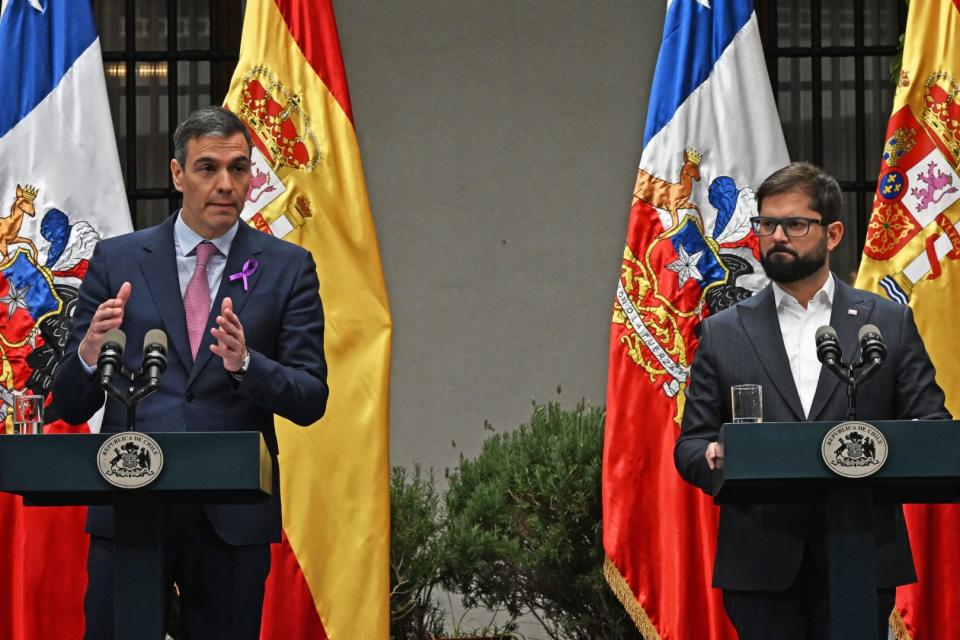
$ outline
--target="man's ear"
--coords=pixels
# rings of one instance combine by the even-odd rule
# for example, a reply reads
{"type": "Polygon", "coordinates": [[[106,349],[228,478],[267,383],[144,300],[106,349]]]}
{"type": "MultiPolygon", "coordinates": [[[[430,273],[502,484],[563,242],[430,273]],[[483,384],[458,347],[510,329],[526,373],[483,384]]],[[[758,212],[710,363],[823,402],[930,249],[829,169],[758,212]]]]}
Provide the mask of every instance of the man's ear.
{"type": "Polygon", "coordinates": [[[833,251],[840,243],[844,234],[844,230],[843,223],[839,221],[834,221],[836,222],[829,223],[827,227],[827,247],[829,251],[833,251]]]}
{"type": "Polygon", "coordinates": [[[170,169],[173,183],[176,190],[182,193],[183,192],[182,183],[183,169],[175,158],[170,160],[170,169]]]}

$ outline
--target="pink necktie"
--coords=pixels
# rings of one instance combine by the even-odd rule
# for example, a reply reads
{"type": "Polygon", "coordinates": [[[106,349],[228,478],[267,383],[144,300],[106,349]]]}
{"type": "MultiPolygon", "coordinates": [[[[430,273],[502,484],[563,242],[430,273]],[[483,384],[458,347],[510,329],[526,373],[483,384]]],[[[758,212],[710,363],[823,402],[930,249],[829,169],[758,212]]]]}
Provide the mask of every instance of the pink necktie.
{"type": "Polygon", "coordinates": [[[186,288],[183,299],[188,335],[193,358],[196,359],[199,347],[202,340],[210,310],[210,292],[206,269],[210,257],[217,248],[209,242],[203,242],[196,246],[196,265],[195,270],[186,288]]]}

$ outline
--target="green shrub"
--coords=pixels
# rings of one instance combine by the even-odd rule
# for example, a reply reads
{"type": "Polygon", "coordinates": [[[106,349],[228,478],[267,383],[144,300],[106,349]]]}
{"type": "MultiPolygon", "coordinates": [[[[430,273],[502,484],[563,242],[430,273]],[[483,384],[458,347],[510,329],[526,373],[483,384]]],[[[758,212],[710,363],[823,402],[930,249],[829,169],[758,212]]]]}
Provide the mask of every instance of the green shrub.
{"type": "Polygon", "coordinates": [[[446,527],[442,534],[443,564],[440,578],[444,587],[462,594],[465,606],[504,610],[515,616],[531,613],[538,618],[551,638],[575,640],[638,638],[638,633],[603,578],[604,553],[602,548],[600,478],[603,438],[603,410],[581,406],[570,412],[555,404],[535,405],[532,419],[514,432],[495,435],[486,441],[476,459],[463,461],[451,477],[446,499],[446,527]]]}
{"type": "Polygon", "coordinates": [[[410,477],[404,467],[392,467],[391,479],[391,640],[430,640],[444,635],[444,612],[434,595],[434,588],[438,585],[442,556],[440,541],[443,525],[440,497],[436,489],[432,473],[426,478],[417,464],[410,477]]]}

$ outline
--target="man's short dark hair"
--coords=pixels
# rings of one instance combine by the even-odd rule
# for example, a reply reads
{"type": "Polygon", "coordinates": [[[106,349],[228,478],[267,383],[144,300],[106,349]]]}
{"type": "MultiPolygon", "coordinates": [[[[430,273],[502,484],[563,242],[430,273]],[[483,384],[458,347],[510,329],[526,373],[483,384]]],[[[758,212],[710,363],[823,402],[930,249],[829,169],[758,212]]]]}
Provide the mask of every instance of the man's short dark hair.
{"type": "Polygon", "coordinates": [[[809,196],[809,209],[820,213],[824,222],[830,223],[838,220],[843,207],[843,197],[838,183],[833,177],[815,165],[805,162],[795,162],[775,172],[765,179],[756,192],[757,207],[759,211],[765,198],[794,191],[801,191],[809,196]]]}
{"type": "Polygon", "coordinates": [[[189,141],[205,135],[209,135],[226,138],[242,132],[248,146],[248,154],[252,149],[252,140],[246,127],[236,115],[227,109],[217,106],[210,106],[198,109],[187,116],[178,126],[173,136],[174,146],[174,157],[181,167],[185,167],[186,157],[186,148],[189,141]]]}

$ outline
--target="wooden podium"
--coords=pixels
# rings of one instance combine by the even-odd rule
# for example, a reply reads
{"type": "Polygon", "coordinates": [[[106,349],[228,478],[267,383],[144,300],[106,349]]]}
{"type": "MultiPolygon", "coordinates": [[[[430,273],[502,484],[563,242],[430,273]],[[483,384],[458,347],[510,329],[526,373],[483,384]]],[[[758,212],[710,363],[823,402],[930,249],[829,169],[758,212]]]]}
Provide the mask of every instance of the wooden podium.
{"type": "Polygon", "coordinates": [[[272,461],[260,432],[200,432],[194,433],[148,433],[163,449],[163,468],[151,484],[137,489],[120,489],[107,482],[97,470],[97,451],[112,434],[9,435],[0,437],[0,490],[21,495],[27,504],[40,506],[93,505],[113,505],[115,534],[115,637],[119,640],[140,640],[150,635],[149,629],[162,629],[164,621],[162,578],[162,537],[164,505],[168,503],[251,503],[267,497],[272,491],[272,461]]]}
{"type": "Polygon", "coordinates": [[[823,437],[840,422],[726,424],[721,428],[720,441],[724,450],[723,468],[714,471],[714,500],[720,504],[788,504],[818,502],[825,504],[831,621],[831,637],[835,640],[875,639],[876,635],[876,567],[873,510],[874,501],[897,503],[955,503],[960,493],[960,421],[878,421],[868,423],[881,432],[887,441],[888,456],[884,465],[873,475],[862,478],[846,478],[836,475],[828,466],[821,452],[823,437]]]}

